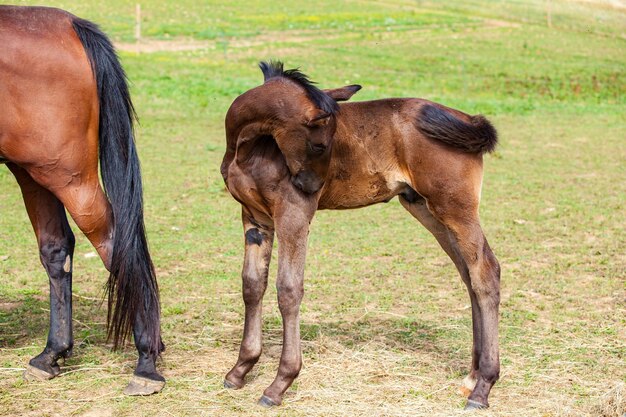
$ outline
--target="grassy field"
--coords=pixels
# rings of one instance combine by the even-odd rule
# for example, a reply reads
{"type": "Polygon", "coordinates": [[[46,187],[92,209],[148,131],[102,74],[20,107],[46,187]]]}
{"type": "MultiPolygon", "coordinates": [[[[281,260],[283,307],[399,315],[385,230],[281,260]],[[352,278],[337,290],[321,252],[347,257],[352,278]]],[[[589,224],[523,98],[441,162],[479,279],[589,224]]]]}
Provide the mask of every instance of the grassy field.
{"type": "Polygon", "coordinates": [[[546,1],[390,1],[263,2],[259,1],[143,1],[143,41],[134,45],[134,1],[47,1],[97,22],[122,46],[121,58],[131,80],[133,97],[141,122],[137,137],[144,175],[147,229],[162,292],[164,341],[168,347],[160,366],[169,382],[161,394],[147,398],[124,397],[121,393],[135,365],[135,349],[113,353],[104,342],[106,311],[101,301],[107,273],[87,241],[79,232],[74,267],[75,348],[60,377],[48,382],[25,382],[21,375],[27,361],[44,347],[48,323],[48,284],[16,183],[6,167],[0,167],[0,415],[56,416],[185,415],[349,416],[460,415],[464,399],[457,389],[470,364],[471,328],[469,298],[453,266],[431,236],[396,201],[355,211],[319,212],[312,224],[302,312],[304,368],[280,408],[265,411],[254,403],[274,377],[280,353],[281,325],[273,284],[265,297],[265,352],[243,391],[223,390],[222,379],[236,359],[243,322],[240,276],[243,252],[239,205],[226,192],[218,169],[225,147],[223,116],[235,96],[263,81],[256,62],[269,58],[281,58],[288,67],[299,67],[326,88],[355,82],[365,86],[355,100],[400,96],[423,97],[491,118],[500,132],[501,144],[496,153],[486,157],[481,216],[484,229],[502,266],[501,342],[502,378],[492,390],[490,416],[620,416],[626,412],[626,81],[626,4],[615,1],[551,1],[552,28],[546,27],[546,1]]]}

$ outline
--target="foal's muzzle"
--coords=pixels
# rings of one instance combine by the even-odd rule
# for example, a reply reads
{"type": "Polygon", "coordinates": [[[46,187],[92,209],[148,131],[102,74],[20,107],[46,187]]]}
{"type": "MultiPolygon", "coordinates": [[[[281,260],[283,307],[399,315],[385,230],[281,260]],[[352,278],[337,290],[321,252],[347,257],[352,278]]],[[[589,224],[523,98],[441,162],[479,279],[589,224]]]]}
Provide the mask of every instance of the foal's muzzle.
{"type": "Polygon", "coordinates": [[[292,184],[305,193],[309,194],[313,194],[320,190],[324,183],[324,181],[311,171],[300,171],[296,176],[292,176],[291,180],[292,184]]]}

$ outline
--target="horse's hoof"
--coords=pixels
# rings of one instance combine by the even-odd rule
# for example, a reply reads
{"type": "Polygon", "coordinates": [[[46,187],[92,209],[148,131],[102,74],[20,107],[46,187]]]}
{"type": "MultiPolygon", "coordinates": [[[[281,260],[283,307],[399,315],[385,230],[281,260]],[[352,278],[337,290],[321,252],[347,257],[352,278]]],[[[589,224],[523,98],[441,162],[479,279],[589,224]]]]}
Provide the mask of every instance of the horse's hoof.
{"type": "Polygon", "coordinates": [[[60,373],[51,373],[47,372],[29,364],[26,369],[23,375],[24,379],[32,381],[38,380],[41,381],[49,380],[55,377],[60,373]]]}
{"type": "Polygon", "coordinates": [[[464,409],[467,410],[474,410],[487,409],[488,407],[489,406],[476,401],[468,399],[467,403],[464,409]]]}
{"type": "Polygon", "coordinates": [[[265,395],[261,395],[263,396],[258,400],[258,404],[266,408],[269,408],[280,405],[280,404],[275,402],[271,399],[265,395]]]}
{"type": "Polygon", "coordinates": [[[240,389],[241,387],[232,382],[225,379],[223,383],[224,388],[229,389],[240,389]]]}
{"type": "Polygon", "coordinates": [[[165,385],[165,381],[154,380],[142,377],[135,375],[134,374],[127,387],[124,389],[123,394],[131,396],[144,396],[151,395],[157,393],[161,391],[165,385]]]}

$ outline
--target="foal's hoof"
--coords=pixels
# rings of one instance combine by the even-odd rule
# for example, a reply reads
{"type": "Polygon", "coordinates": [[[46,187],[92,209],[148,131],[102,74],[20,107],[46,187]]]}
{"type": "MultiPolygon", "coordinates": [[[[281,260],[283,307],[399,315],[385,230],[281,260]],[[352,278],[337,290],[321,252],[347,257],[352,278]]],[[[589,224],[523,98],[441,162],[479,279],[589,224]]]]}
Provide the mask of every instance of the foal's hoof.
{"type": "Polygon", "coordinates": [[[238,389],[242,388],[242,387],[226,379],[225,379],[223,383],[224,388],[229,389],[238,389]]]}
{"type": "Polygon", "coordinates": [[[268,397],[264,395],[262,395],[262,397],[258,400],[258,404],[264,407],[269,408],[280,405],[280,403],[277,403],[268,397]]]}
{"type": "Polygon", "coordinates": [[[464,409],[467,410],[474,410],[487,409],[488,407],[489,406],[476,401],[468,399],[467,403],[464,409]]]}
{"type": "Polygon", "coordinates": [[[49,380],[59,375],[60,371],[54,373],[55,370],[53,368],[53,373],[48,372],[38,368],[29,364],[26,368],[25,372],[24,372],[23,376],[26,380],[33,381],[37,380],[42,381],[49,380]]]}
{"type": "Polygon", "coordinates": [[[145,396],[157,393],[161,391],[165,385],[165,381],[154,380],[135,375],[134,374],[127,387],[124,389],[123,394],[131,396],[145,396]]]}

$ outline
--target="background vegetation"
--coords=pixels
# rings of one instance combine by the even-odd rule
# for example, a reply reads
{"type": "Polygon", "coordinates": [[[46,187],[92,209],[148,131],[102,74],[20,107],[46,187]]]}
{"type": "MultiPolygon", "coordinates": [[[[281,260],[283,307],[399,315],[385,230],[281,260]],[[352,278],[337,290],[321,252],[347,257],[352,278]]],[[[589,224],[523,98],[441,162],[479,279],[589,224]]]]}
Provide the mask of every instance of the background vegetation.
{"type": "Polygon", "coordinates": [[[395,202],[354,211],[318,212],[311,231],[302,318],[304,369],[281,407],[267,412],[254,404],[275,373],[281,344],[281,322],[272,284],[265,299],[265,351],[244,390],[222,390],[222,378],[236,359],[243,321],[239,279],[243,250],[239,206],[225,190],[218,170],[224,150],[223,116],[235,96],[263,81],[255,63],[265,58],[281,58],[288,67],[300,67],[324,88],[357,82],[365,87],[354,99],[361,100],[395,96],[419,96],[491,118],[499,129],[502,141],[497,153],[486,157],[481,216],[486,233],[502,265],[501,379],[492,391],[490,416],[621,416],[626,410],[626,269],[624,220],[626,204],[626,7],[622,1],[360,1],[270,2],[258,1],[142,1],[142,42],[134,42],[135,3],[129,1],[46,2],[97,22],[118,43],[141,121],[137,134],[145,184],[146,222],[162,291],[164,340],[168,348],[160,365],[169,383],[160,395],[132,399],[121,394],[135,365],[134,348],[113,354],[104,343],[103,287],[107,274],[87,240],[79,233],[74,267],[75,351],[60,377],[50,382],[25,382],[20,375],[29,359],[44,347],[48,320],[48,285],[16,183],[5,166],[0,168],[0,415],[324,415],[455,415],[465,402],[457,389],[470,364],[471,330],[469,299],[453,266],[431,236],[395,202]],[[545,20],[550,3],[552,27],[545,20]]]}

